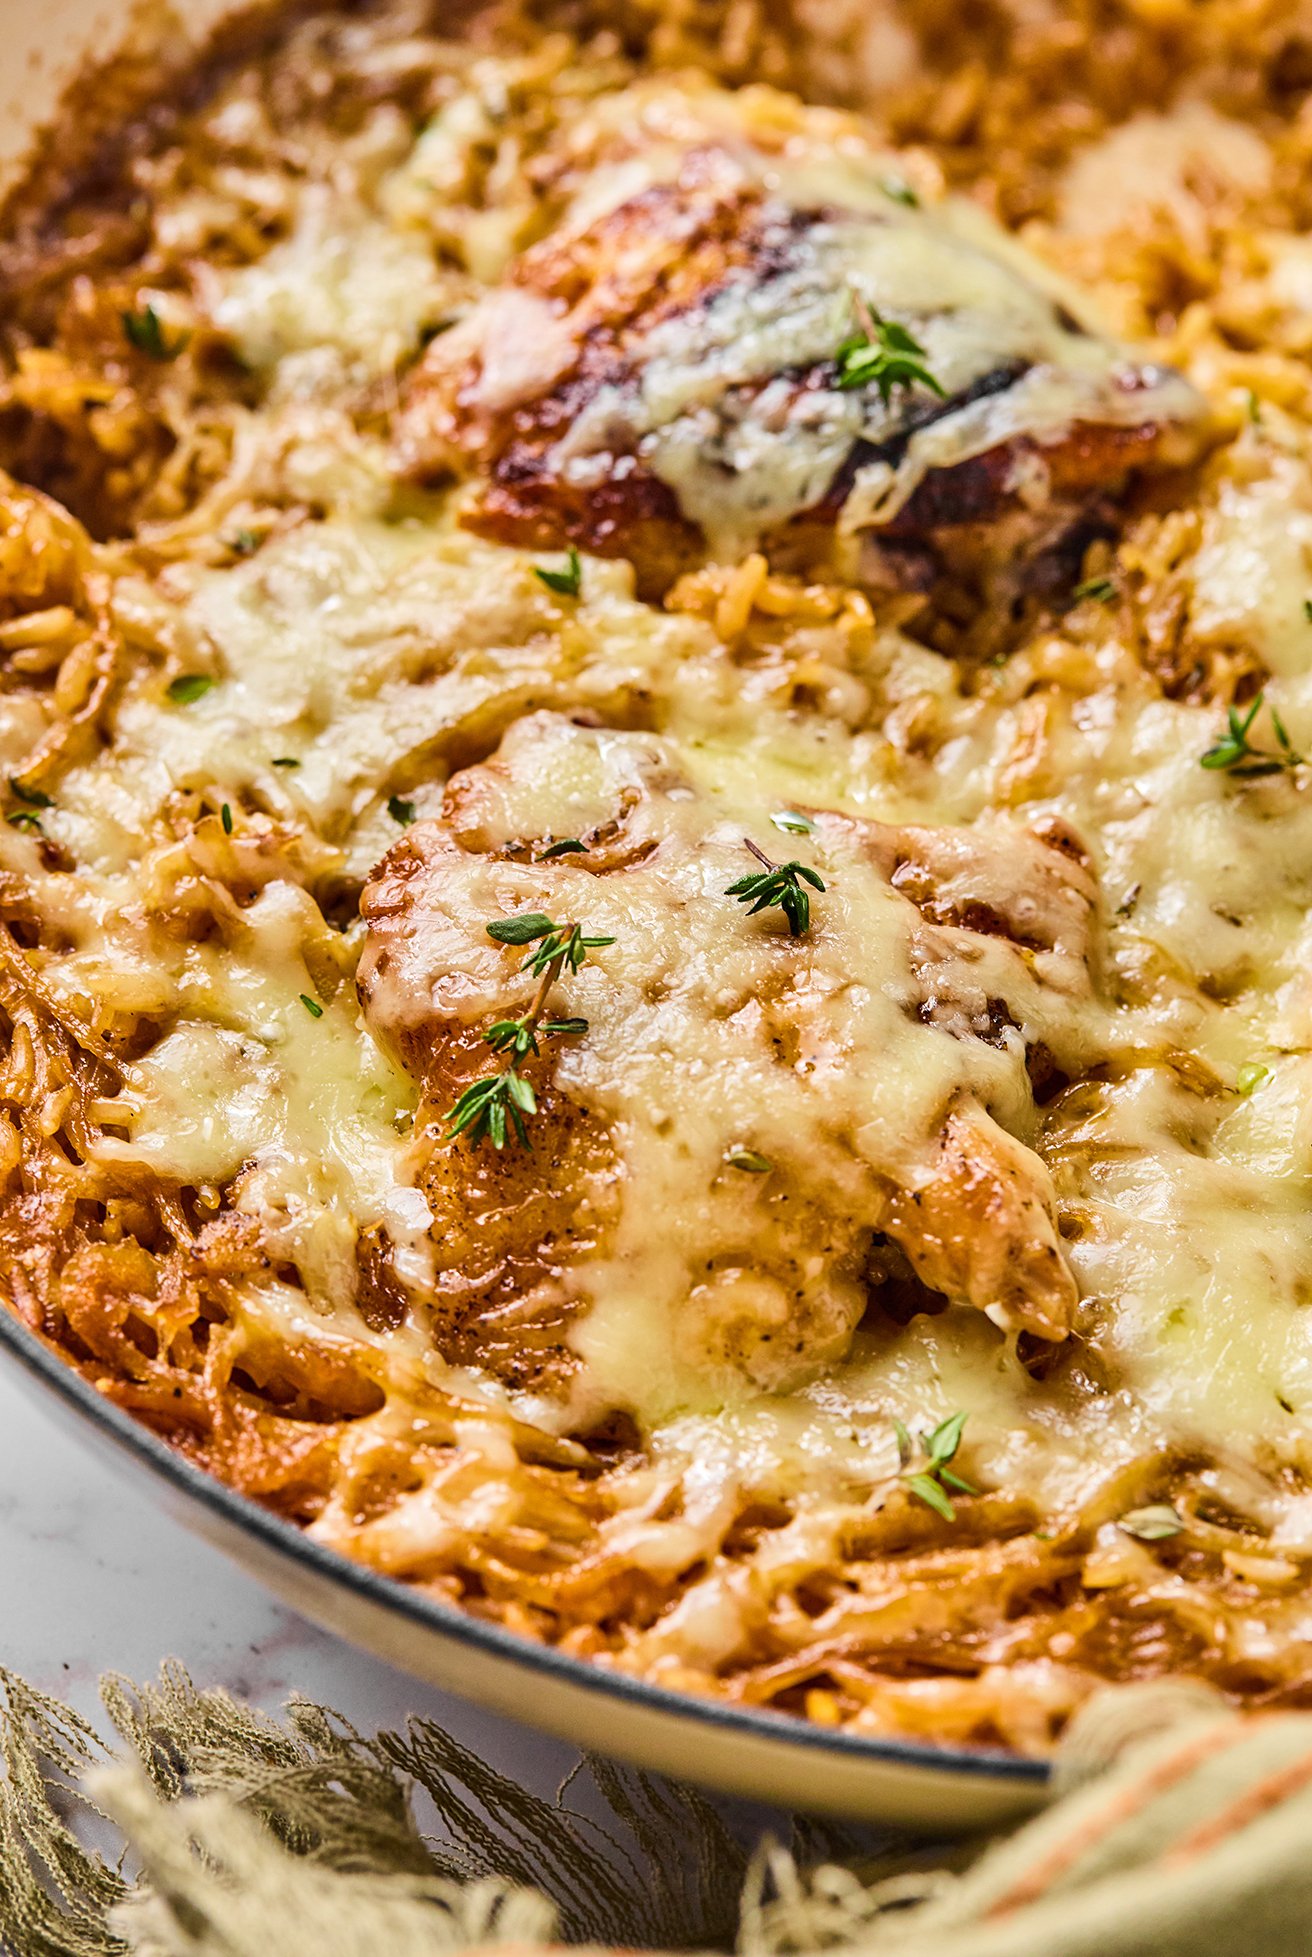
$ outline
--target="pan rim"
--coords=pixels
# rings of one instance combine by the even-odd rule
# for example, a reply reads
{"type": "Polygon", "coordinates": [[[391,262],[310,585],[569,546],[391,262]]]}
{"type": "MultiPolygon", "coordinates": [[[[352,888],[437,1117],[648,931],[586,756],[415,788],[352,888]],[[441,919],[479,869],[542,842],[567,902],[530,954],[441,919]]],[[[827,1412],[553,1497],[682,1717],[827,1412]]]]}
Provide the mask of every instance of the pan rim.
{"type": "Polygon", "coordinates": [[[998,1748],[971,1748],[844,1733],[789,1714],[721,1703],[610,1670],[545,1645],[537,1645],[502,1626],[483,1621],[341,1555],[189,1461],[137,1419],[111,1403],[7,1308],[0,1309],[0,1341],[18,1364],[153,1473],[245,1535],[390,1614],[445,1639],[571,1687],[603,1703],[618,1701],[680,1722],[768,1741],[795,1753],[841,1756],[943,1777],[1040,1788],[1050,1779],[1050,1764],[998,1748]]]}

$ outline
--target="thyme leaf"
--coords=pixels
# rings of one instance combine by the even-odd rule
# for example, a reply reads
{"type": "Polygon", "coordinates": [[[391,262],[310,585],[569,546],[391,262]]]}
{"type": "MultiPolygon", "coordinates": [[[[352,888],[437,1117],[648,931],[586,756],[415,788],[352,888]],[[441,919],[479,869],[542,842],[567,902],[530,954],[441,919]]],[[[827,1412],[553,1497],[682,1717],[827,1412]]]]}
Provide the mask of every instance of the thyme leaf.
{"type": "Polygon", "coordinates": [[[1257,746],[1248,737],[1264,701],[1264,693],[1259,692],[1245,714],[1232,704],[1228,710],[1226,730],[1200,758],[1200,765],[1207,770],[1228,772],[1235,779],[1256,779],[1292,770],[1306,764],[1306,758],[1295,750],[1277,708],[1270,706],[1269,716],[1278,747],[1274,750],[1257,746]]]}
{"type": "Polygon", "coordinates": [[[511,1128],[524,1146],[531,1148],[523,1116],[537,1113],[537,1100],[532,1084],[519,1074],[512,1063],[502,1073],[481,1078],[464,1090],[447,1114],[449,1141],[468,1131],[472,1143],[477,1144],[487,1136],[498,1151],[503,1148],[511,1128]]]}
{"type": "Polygon", "coordinates": [[[185,674],[175,678],[168,684],[167,695],[172,703],[182,705],[192,704],[210,691],[216,682],[212,676],[204,674],[185,674]]]}
{"type": "Polygon", "coordinates": [[[731,896],[748,907],[748,917],[771,907],[779,907],[787,920],[791,936],[799,936],[806,932],[810,923],[810,900],[805,884],[822,893],[826,888],[824,881],[814,869],[795,860],[776,866],[746,837],[745,844],[765,867],[762,871],[745,876],[726,888],[723,894],[731,896]]]}
{"type": "Polygon", "coordinates": [[[43,791],[27,787],[20,779],[10,775],[9,786],[16,799],[31,808],[48,809],[54,806],[53,799],[43,791]]]}
{"type": "Polygon", "coordinates": [[[571,547],[567,554],[567,569],[558,570],[542,566],[534,566],[534,575],[550,590],[558,594],[574,598],[580,597],[582,582],[582,563],[578,550],[571,547]]]}
{"type": "Polygon", "coordinates": [[[921,1436],[924,1464],[908,1472],[907,1464],[913,1454],[910,1436],[902,1422],[894,1422],[903,1470],[901,1477],[909,1492],[949,1522],[955,1520],[955,1509],[949,1491],[961,1494],[976,1494],[979,1490],[950,1466],[958,1451],[967,1417],[966,1411],[958,1411],[921,1436]]]}
{"type": "Polygon", "coordinates": [[[905,326],[888,319],[862,300],[857,298],[858,329],[842,341],[835,354],[838,390],[849,391],[875,386],[883,404],[887,405],[895,387],[923,386],[944,399],[947,392],[926,364],[926,349],[905,326]]]}
{"type": "Polygon", "coordinates": [[[416,806],[414,802],[394,794],[388,798],[387,808],[389,816],[400,825],[407,826],[415,821],[416,813],[416,806]]]}
{"type": "Polygon", "coordinates": [[[526,913],[510,918],[495,920],[486,926],[487,934],[499,943],[515,946],[524,946],[542,937],[554,928],[552,919],[542,913],[526,913]]]}
{"type": "Polygon", "coordinates": [[[741,1146],[735,1146],[726,1151],[724,1159],[728,1166],[743,1172],[755,1175],[762,1175],[770,1173],[774,1166],[770,1159],[757,1151],[741,1146]]]}
{"type": "Polygon", "coordinates": [[[908,1491],[948,1521],[955,1521],[955,1508],[949,1496],[935,1479],[927,1474],[917,1473],[905,1476],[904,1480],[908,1491]]]}
{"type": "Polygon", "coordinates": [[[496,1051],[512,1050],[518,1059],[539,1052],[538,1037],[581,1036],[588,1031],[588,1020],[581,1018],[537,1022],[530,1013],[518,1019],[497,1021],[485,1033],[484,1040],[496,1051]]]}
{"type": "Polygon", "coordinates": [[[149,303],[139,310],[124,310],[120,316],[125,336],[133,348],[155,362],[166,363],[176,359],[185,349],[191,338],[190,332],[184,330],[170,338],[154,305],[149,303]]]}
{"type": "Polygon", "coordinates": [[[514,936],[491,925],[487,927],[490,935],[502,942],[519,945],[535,944],[520,968],[540,977],[555,963],[576,973],[585,960],[589,950],[614,944],[613,936],[586,935],[578,924],[560,925],[540,914],[531,914],[526,918],[507,920],[505,924],[519,926],[519,934],[514,936]],[[531,932],[526,931],[529,924],[535,927],[531,932]]]}

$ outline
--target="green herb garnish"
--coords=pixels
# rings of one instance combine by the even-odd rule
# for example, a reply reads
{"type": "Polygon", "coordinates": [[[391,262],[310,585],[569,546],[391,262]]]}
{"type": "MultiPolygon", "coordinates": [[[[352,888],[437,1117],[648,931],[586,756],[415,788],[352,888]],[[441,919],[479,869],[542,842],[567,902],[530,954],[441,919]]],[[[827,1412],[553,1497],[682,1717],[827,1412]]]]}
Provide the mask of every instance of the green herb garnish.
{"type": "Polygon", "coordinates": [[[826,890],[826,884],[815,870],[796,861],[776,866],[750,839],[744,838],[746,846],[765,867],[761,872],[750,874],[726,888],[725,894],[748,906],[748,915],[752,916],[770,907],[778,906],[786,917],[791,935],[798,936],[806,932],[810,923],[810,899],[804,884],[819,892],[826,890]]]}
{"type": "Polygon", "coordinates": [[[30,832],[43,833],[40,821],[35,812],[29,809],[11,811],[6,818],[7,822],[12,826],[30,832]]]}
{"type": "Polygon", "coordinates": [[[323,1018],[324,1009],[321,1003],[309,995],[299,994],[300,1002],[309,1014],[316,1019],[323,1018]]]}
{"type": "Polygon", "coordinates": [[[215,683],[214,677],[203,674],[186,674],[176,678],[169,683],[167,690],[168,697],[174,704],[185,705],[193,703],[201,698],[211,690],[215,683]]]}
{"type": "Polygon", "coordinates": [[[947,392],[925,364],[926,350],[908,329],[886,318],[859,299],[856,304],[861,325],[839,345],[835,355],[838,388],[844,392],[874,385],[886,406],[895,387],[909,388],[920,384],[944,399],[947,392]]]}
{"type": "Polygon", "coordinates": [[[607,936],[585,936],[580,925],[560,926],[543,913],[528,913],[512,918],[494,921],[486,927],[488,934],[497,942],[518,947],[535,945],[521,967],[539,977],[556,961],[577,973],[589,950],[614,944],[614,938],[607,936]]]}
{"type": "Polygon", "coordinates": [[[125,336],[135,349],[153,361],[164,363],[174,360],[184,351],[191,338],[190,332],[184,331],[170,338],[154,305],[148,302],[142,309],[135,311],[125,310],[120,315],[125,336]]]}
{"type": "Polygon", "coordinates": [[[294,757],[285,756],[273,758],[271,765],[276,768],[285,769],[295,769],[301,766],[300,760],[294,757]]]}
{"type": "Polygon", "coordinates": [[[31,808],[48,809],[54,806],[53,800],[49,795],[38,789],[27,788],[17,777],[9,776],[9,787],[16,798],[31,808]]]}
{"type": "Polygon", "coordinates": [[[611,937],[584,937],[578,925],[560,926],[542,913],[528,913],[516,918],[497,920],[485,927],[496,942],[514,946],[537,945],[520,970],[532,969],[540,981],[527,1011],[519,1018],[494,1021],[483,1037],[494,1051],[511,1055],[501,1073],[484,1076],[465,1089],[446,1114],[448,1142],[467,1132],[475,1146],[487,1137],[498,1151],[513,1134],[524,1147],[532,1148],[524,1118],[538,1112],[534,1086],[518,1072],[518,1062],[540,1052],[539,1039],[551,1037],[580,1037],[589,1030],[584,1018],[544,1019],[547,998],[566,966],[576,972],[591,947],[614,943],[611,937]]]}
{"type": "Polygon", "coordinates": [[[515,946],[523,946],[533,942],[555,928],[551,919],[542,913],[524,913],[510,918],[497,920],[486,926],[487,934],[499,943],[515,946]]]}
{"type": "Polygon", "coordinates": [[[1110,603],[1116,596],[1116,586],[1109,577],[1099,577],[1086,580],[1075,587],[1074,596],[1076,600],[1088,599],[1103,603],[1110,603]]]}
{"type": "Polygon", "coordinates": [[[249,556],[259,548],[263,540],[261,534],[244,527],[237,530],[230,541],[229,548],[238,556],[249,556]]]}
{"type": "Polygon", "coordinates": [[[578,1037],[587,1033],[589,1023],[585,1018],[577,1017],[563,1020],[537,1021],[530,1013],[519,1019],[497,1021],[483,1037],[495,1052],[512,1050],[517,1059],[539,1051],[538,1037],[578,1037]]]}
{"type": "Polygon", "coordinates": [[[388,798],[387,808],[389,816],[400,825],[407,826],[415,821],[416,807],[413,801],[404,799],[394,794],[388,798]]]}
{"type": "Polygon", "coordinates": [[[550,590],[561,595],[577,598],[581,594],[582,574],[582,565],[579,551],[571,547],[567,554],[567,570],[557,570],[541,566],[534,566],[534,575],[550,590]]]}
{"type": "Polygon", "coordinates": [[[537,1113],[537,1102],[532,1084],[518,1073],[513,1064],[498,1075],[485,1077],[475,1082],[461,1094],[447,1114],[449,1142],[467,1131],[475,1146],[487,1136],[498,1150],[503,1148],[508,1137],[508,1120],[522,1145],[531,1148],[523,1116],[537,1113]]]}
{"type": "Polygon", "coordinates": [[[920,199],[915,190],[900,177],[892,174],[885,176],[880,183],[885,195],[895,202],[910,208],[916,209],[920,208],[920,199]]]}
{"type": "Polygon", "coordinates": [[[949,1522],[955,1520],[955,1509],[948,1491],[964,1494],[977,1494],[979,1489],[949,1467],[959,1448],[967,1414],[959,1410],[921,1438],[926,1459],[924,1467],[908,1472],[905,1467],[912,1454],[911,1437],[903,1424],[895,1421],[900,1460],[903,1464],[902,1478],[909,1492],[949,1522]]]}
{"type": "Polygon", "coordinates": [[[733,1147],[726,1151],[724,1158],[727,1165],[735,1169],[754,1175],[762,1175],[770,1173],[774,1166],[769,1158],[753,1150],[743,1147],[733,1147]]]}
{"type": "Polygon", "coordinates": [[[233,832],[233,817],[230,805],[226,801],[221,808],[220,814],[221,824],[225,835],[231,836],[233,832]]]}
{"type": "Polygon", "coordinates": [[[810,819],[796,811],[789,809],[773,812],[770,819],[775,828],[785,833],[796,834],[813,834],[816,826],[810,819]]]}
{"type": "Polygon", "coordinates": [[[1270,1069],[1262,1063],[1249,1062],[1239,1068],[1236,1076],[1235,1091],[1243,1097],[1249,1096],[1270,1077],[1270,1069]]]}
{"type": "Polygon", "coordinates": [[[1268,711],[1278,746],[1277,752],[1255,746],[1249,738],[1250,731],[1264,700],[1264,693],[1258,693],[1245,715],[1232,705],[1228,711],[1226,731],[1200,759],[1201,766],[1208,770],[1224,771],[1239,779],[1255,779],[1294,769],[1305,764],[1306,759],[1295,750],[1278,712],[1273,705],[1268,711]]]}
{"type": "Polygon", "coordinates": [[[541,852],[539,861],[549,861],[570,854],[587,852],[588,845],[577,838],[564,838],[553,843],[541,852]]]}

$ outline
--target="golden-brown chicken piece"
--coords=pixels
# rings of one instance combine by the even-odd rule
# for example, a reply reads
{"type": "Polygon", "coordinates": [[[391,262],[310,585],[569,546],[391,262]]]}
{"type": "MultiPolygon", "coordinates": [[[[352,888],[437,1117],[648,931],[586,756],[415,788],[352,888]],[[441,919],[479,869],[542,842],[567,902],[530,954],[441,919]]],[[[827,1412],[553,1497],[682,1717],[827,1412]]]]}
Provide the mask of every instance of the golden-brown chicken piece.
{"type": "Polygon", "coordinates": [[[1078,864],[1020,829],[901,830],[816,811],[813,831],[790,845],[825,887],[803,883],[811,913],[796,936],[778,906],[753,914],[729,891],[779,839],[760,808],[697,779],[697,758],[660,737],[587,728],[545,713],[516,724],[492,760],[452,780],[441,820],[415,826],[379,866],[363,897],[368,936],[359,981],[368,1021],[424,1085],[421,1182],[434,1213],[439,1272],[435,1334],[444,1354],[565,1395],[582,1425],[621,1411],[653,1415],[733,1390],[785,1390],[841,1356],[869,1301],[870,1252],[881,1232],[899,1246],[922,1284],[1013,1328],[1060,1340],[1069,1329],[1077,1295],[1056,1234],[1047,1170],[1023,1139],[1036,1120],[1026,1070],[1026,1045],[1042,1032],[1068,1070],[1088,1063],[1102,1024],[1088,969],[1093,888],[1078,864]],[[514,1050],[493,1051],[487,1033],[535,1011],[538,1048],[513,1064],[533,1091],[505,1121],[505,1147],[475,1126],[451,1140],[445,1114],[471,1084],[503,1077],[514,1050]],[[577,963],[541,964],[547,988],[522,963],[549,950],[543,922],[597,940],[577,963]],[[537,935],[513,947],[488,932],[529,916],[537,935]],[[981,1032],[971,1024],[975,998],[991,1002],[981,1032]]]}
{"type": "Polygon", "coordinates": [[[1180,463],[1197,453],[1207,425],[1204,403],[1180,376],[1142,363],[1077,320],[1045,271],[971,207],[905,201],[881,160],[852,140],[834,147],[828,121],[811,148],[804,127],[773,146],[759,128],[737,128],[726,98],[711,98],[677,133],[636,124],[627,157],[607,149],[593,176],[578,176],[565,218],[453,332],[435,342],[410,380],[395,439],[399,469],[417,479],[471,471],[478,480],[465,520],[500,540],[533,547],[569,544],[634,560],[642,589],[659,590],[706,551],[730,558],[761,542],[812,557],[835,553],[847,574],[923,582],[937,554],[961,545],[978,558],[981,528],[995,530],[998,553],[1033,552],[1075,526],[1097,526],[1133,471],[1180,463]]]}

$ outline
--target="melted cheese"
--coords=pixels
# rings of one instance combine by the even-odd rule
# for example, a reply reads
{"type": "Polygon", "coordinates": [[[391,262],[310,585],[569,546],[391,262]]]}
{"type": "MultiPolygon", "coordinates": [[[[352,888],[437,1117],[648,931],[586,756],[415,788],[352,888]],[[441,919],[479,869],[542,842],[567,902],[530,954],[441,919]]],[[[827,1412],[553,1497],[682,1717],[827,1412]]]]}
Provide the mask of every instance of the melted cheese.
{"type": "Polygon", "coordinates": [[[399,358],[415,349],[424,327],[438,323],[452,295],[452,281],[440,273],[424,237],[394,229],[370,213],[364,205],[324,185],[311,185],[299,203],[295,231],[254,263],[215,277],[208,313],[215,328],[229,337],[246,364],[267,376],[277,371],[282,391],[300,391],[348,376],[359,379],[394,371],[399,358]]]}
{"type": "Polygon", "coordinates": [[[1115,225],[1130,226],[1147,214],[1165,213],[1197,248],[1206,242],[1206,200],[1220,194],[1258,195],[1269,186],[1273,165],[1268,147],[1255,131],[1221,114],[1202,100],[1178,104],[1170,114],[1139,113],[1078,155],[1067,175],[1062,202],[1062,222],[1071,231],[1098,234],[1115,225]]]}
{"type": "MultiPolygon", "coordinates": [[[[608,1403],[637,1408],[659,1461],[717,1463],[728,1487],[785,1487],[844,1502],[887,1482],[889,1420],[928,1421],[964,1405],[988,1477],[1060,1512],[1119,1461],[1175,1444],[1245,1463],[1304,1458],[1312,1386],[1302,1303],[1312,1265],[1305,1197],[1312,1160],[1297,1089],[1312,1029],[1304,918],[1312,892],[1312,810],[1290,779],[1237,786],[1196,766],[1217,728],[1215,711],[1131,698],[1058,726],[1050,801],[1096,849],[1117,969],[1157,972],[1145,1002],[1109,1019],[1040,989],[1029,998],[1028,1032],[1067,1046],[1075,1070],[1105,1049],[1131,1057],[1178,1045],[1213,1069],[1219,1090],[1209,1101],[1161,1066],[1134,1066],[1061,1149],[1061,1202],[1094,1226],[1068,1248],[1090,1314],[1084,1332],[1116,1387],[1108,1398],[1054,1405],[979,1316],[963,1309],[855,1341],[781,1395],[706,1360],[707,1327],[720,1307],[766,1322],[777,1306],[766,1290],[711,1298],[689,1279],[699,1246],[755,1179],[715,1171],[728,1143],[827,1159],[822,1135],[841,1122],[880,1160],[896,1161],[947,1098],[966,1084],[1037,1141],[1015,1052],[963,1047],[912,1025],[882,988],[899,961],[882,894],[826,853],[827,913],[792,1013],[849,1014],[848,1051],[878,1057],[877,1092],[859,1066],[833,1065],[822,1123],[782,1080],[777,1103],[751,1059],[753,1031],[710,1072],[658,1009],[636,1021],[599,953],[561,999],[594,1023],[586,1049],[562,1049],[562,1080],[628,1127],[629,1170],[644,1200],[587,1285],[592,1307],[572,1336],[584,1368],[566,1409],[529,1395],[520,1413],[559,1431],[608,1403]],[[1225,1091],[1248,1061],[1272,1070],[1249,1099],[1225,1091]],[[848,998],[857,941],[862,972],[886,978],[848,998]]],[[[396,833],[382,791],[422,779],[443,739],[539,700],[558,659],[573,701],[659,697],[694,794],[668,804],[675,831],[703,831],[710,796],[718,842],[687,888],[676,878],[650,907],[597,879],[588,924],[677,967],[704,997],[751,998],[771,944],[718,895],[742,868],[741,833],[780,853],[768,809],[816,803],[891,820],[973,820],[988,804],[1020,723],[1013,708],[958,705],[949,668],[922,650],[883,646],[872,683],[941,701],[962,723],[931,775],[890,774],[887,744],[819,716],[798,718],[720,656],[702,627],[634,604],[618,567],[590,564],[577,626],[540,590],[527,561],[429,525],[308,524],[231,571],[172,573],[166,603],[185,665],[203,657],[217,684],[190,708],[169,705],[152,679],[123,703],[114,750],[67,777],[46,826],[85,866],[51,911],[81,942],[46,980],[78,1000],[112,992],[177,1017],[166,1039],[128,1072],[114,1147],[206,1183],[236,1176],[240,1204],[271,1220],[321,1311],[349,1313],[355,1232],[378,1221],[413,1254],[406,1275],[423,1297],[425,1222],[402,1129],[415,1095],[360,1026],[348,984],[312,1019],[298,899],[276,883],[250,914],[250,952],[164,951],[134,916],[134,867],[143,837],[179,789],[249,795],[317,828],[363,871],[396,833]],[[690,936],[689,916],[715,916],[717,930],[690,936]]],[[[498,818],[505,834],[578,834],[615,792],[590,739],[556,752],[547,788],[512,787],[498,818]]],[[[1220,500],[1196,568],[1200,606],[1215,602],[1217,553],[1243,547],[1252,495],[1294,523],[1304,488],[1277,472],[1220,500]]],[[[1269,658],[1292,675],[1307,650],[1296,571],[1277,553],[1269,658]]],[[[532,906],[532,873],[503,865],[467,902],[473,916],[532,906]]],[[[1297,742],[1312,729],[1312,680],[1289,677],[1274,694],[1297,742]]],[[[248,1309],[286,1332],[305,1307],[272,1284],[253,1292],[248,1309]]],[[[480,963],[468,1010],[490,1016],[505,1004],[502,960],[480,963]]],[[[2,847],[25,857],[31,843],[10,830],[2,847]]],[[[612,756],[645,752],[621,735],[612,756]]]]}
{"type": "MultiPolygon", "coordinates": [[[[248,1320],[283,1338],[370,1342],[398,1372],[448,1378],[417,1324],[372,1334],[354,1304],[360,1232],[385,1227],[413,1300],[432,1294],[430,1229],[407,1128],[418,1095],[361,1021],[352,987],[360,933],[330,931],[303,882],[358,884],[397,837],[390,794],[437,814],[445,780],[544,707],[604,731],[553,733],[552,766],[508,783],[499,839],[574,834],[612,810],[617,776],[668,765],[658,802],[671,874],[593,879],[586,923],[617,941],[560,988],[562,1008],[588,1016],[587,1042],[560,1046],[560,1081],[615,1130],[634,1200],[602,1257],[582,1271],[568,1398],[461,1384],[551,1434],[620,1404],[647,1430],[651,1473],[607,1528],[651,1569],[686,1569],[748,1488],[790,1497],[814,1550],[897,1472],[890,1430],[968,1410],[972,1474],[1061,1516],[1127,1460],[1181,1448],[1223,1466],[1284,1541],[1312,1540],[1307,1504],[1280,1471],[1312,1472],[1312,1119],[1312,793],[1303,774],[1243,784],[1197,765],[1221,726],[1217,709],[1164,700],[1113,637],[1088,656],[1070,693],[1050,684],[1042,644],[969,693],[948,661],[886,629],[853,648],[825,623],[804,628],[785,656],[723,648],[708,625],[636,604],[623,566],[586,563],[582,602],[560,605],[533,576],[532,559],[471,540],[438,508],[387,523],[377,458],[343,415],[298,421],[295,397],[383,374],[443,303],[431,249],[408,227],[456,181],[491,112],[443,113],[382,199],[402,222],[312,199],[288,241],[212,295],[212,318],[274,386],[288,499],[335,512],[291,527],[239,566],[186,566],[118,582],[115,612],[129,637],[216,684],[190,707],[171,706],[156,662],[115,703],[110,744],[66,773],[43,826],[74,868],[46,872],[35,839],[0,825],[0,863],[32,881],[50,942],[41,982],[88,1024],[109,1008],[163,1028],[101,1108],[105,1156],[229,1194],[302,1283],[246,1282],[248,1320]],[[726,1364],[725,1328],[790,1326],[794,1300],[751,1269],[760,1188],[723,1159],[744,1144],[821,1182],[836,1225],[879,1227],[878,1176],[915,1178],[945,1105],[967,1093],[1051,1167],[1096,1390],[1063,1398],[1026,1374],[1011,1337],[961,1302],[905,1326],[861,1324],[862,1276],[819,1242],[798,1286],[814,1305],[795,1364],[726,1364]],[[1101,895],[1096,998],[1010,976],[1015,1027],[995,1045],[951,1037],[908,1014],[907,914],[835,824],[785,847],[825,870],[814,935],[796,948],[725,901],[747,835],[782,856],[769,812],[800,805],[896,824],[1064,821],[1088,847],[1101,895]],[[224,940],[191,941],[162,922],[172,863],[226,800],[238,813],[234,846],[282,853],[224,940]],[[1028,1095],[1019,1038],[1045,1044],[1081,1086],[1047,1113],[1028,1095]],[[771,987],[799,1044],[791,1071],[765,1052],[771,987]],[[697,1262],[738,1231],[743,1255],[708,1276],[697,1262]],[[678,1520],[653,1521],[660,1495],[683,1483],[678,1520]]],[[[720,418],[725,392],[834,351],[853,279],[917,325],[932,369],[955,389],[1011,357],[1031,365],[1024,382],[914,435],[897,468],[865,477],[855,515],[889,514],[926,469],[1113,403],[1118,350],[1071,328],[1050,285],[981,217],[951,202],[913,225],[863,166],[836,164],[765,184],[784,203],[833,207],[766,294],[731,283],[697,316],[650,329],[640,385],[605,404],[630,419],[654,468],[727,551],[746,528],[806,505],[854,438],[887,432],[871,403],[826,392],[775,429],[720,418]]],[[[1274,676],[1267,690],[1302,752],[1312,746],[1312,629],[1306,620],[1312,493],[1305,461],[1250,433],[1226,461],[1183,580],[1189,629],[1200,644],[1247,648],[1274,676]]],[[[508,964],[479,934],[453,931],[435,978],[472,1028],[505,1009],[508,964]]],[[[472,858],[458,892],[465,921],[536,905],[536,867],[472,858]]],[[[730,1639],[725,1596],[689,1600],[680,1628],[704,1652],[730,1639]]],[[[601,406],[563,437],[562,458],[585,485],[600,435],[601,406]]],[[[32,745],[36,709],[5,696],[0,741],[15,760],[32,745]]],[[[572,216],[582,226],[638,182],[634,173],[581,191],[572,216]]],[[[1134,401],[1169,416],[1192,403],[1166,378],[1134,401]]],[[[972,954],[981,989],[1003,985],[999,946],[972,954]]],[[[507,237],[489,218],[488,276],[501,274],[507,237]]],[[[1307,267],[1289,250],[1281,290],[1292,304],[1307,267]]],[[[396,1530],[438,1528],[418,1507],[396,1530]]]]}
{"type": "Polygon", "coordinates": [[[1278,458],[1273,468],[1259,468],[1250,480],[1226,480],[1205,526],[1205,540],[1193,563],[1191,626],[1202,642],[1249,645],[1271,671],[1284,676],[1306,672],[1312,663],[1312,624],[1306,612],[1307,593],[1312,587],[1312,507],[1305,470],[1291,459],[1278,458]]]}
{"type": "MultiPolygon", "coordinates": [[[[1176,373],[1150,370],[1126,388],[1129,352],[1079,321],[1087,308],[971,205],[949,199],[930,209],[910,209],[889,194],[878,160],[833,154],[751,163],[740,154],[720,168],[763,195],[765,247],[781,261],[777,272],[729,275],[707,301],[628,335],[624,350],[637,375],[602,386],[556,445],[550,461],[569,484],[587,487],[611,469],[618,431],[676,496],[683,514],[701,527],[719,556],[738,556],[762,533],[819,504],[856,444],[898,443],[900,454],[859,468],[843,517],[849,530],[890,521],[929,471],[967,460],[1024,434],[1042,446],[1082,420],[1114,427],[1194,422],[1200,405],[1194,390],[1176,373]],[[1010,369],[1016,384],[960,404],[919,429],[907,409],[926,405],[899,389],[882,402],[874,390],[798,389],[795,376],[828,361],[855,326],[854,297],[912,329],[945,396],[966,396],[984,379],[1010,369]]],[[[644,174],[676,173],[676,161],[659,147],[643,156],[644,174]]],[[[591,220],[598,205],[585,189],[578,208],[591,220]]],[[[513,289],[491,311],[525,304],[513,289]]],[[[609,202],[618,173],[599,172],[609,202]]],[[[561,326],[549,316],[542,322],[549,339],[561,326]]]]}

